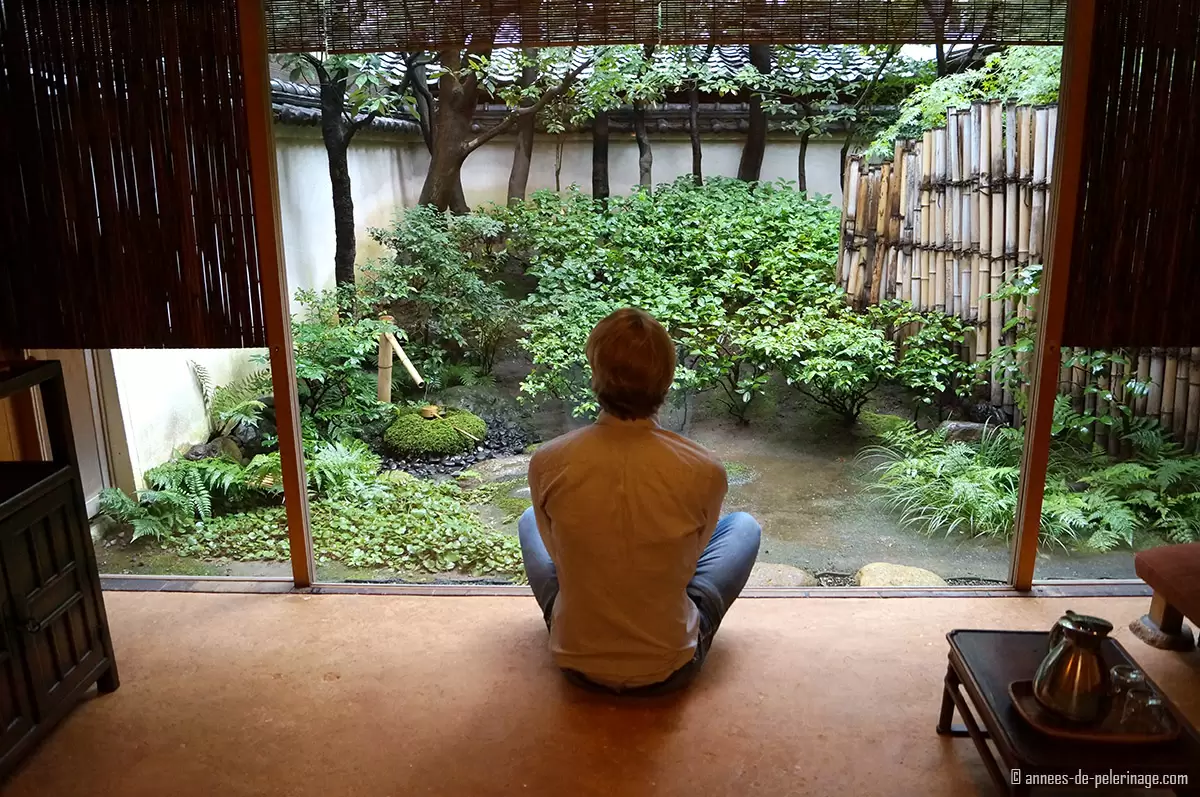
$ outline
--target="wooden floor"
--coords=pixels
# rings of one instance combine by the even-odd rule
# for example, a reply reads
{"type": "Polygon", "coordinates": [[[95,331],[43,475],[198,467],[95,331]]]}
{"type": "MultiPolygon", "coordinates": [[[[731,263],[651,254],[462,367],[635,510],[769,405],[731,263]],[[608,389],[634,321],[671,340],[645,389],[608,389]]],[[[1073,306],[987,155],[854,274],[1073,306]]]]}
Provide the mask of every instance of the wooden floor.
{"type": "Polygon", "coordinates": [[[969,741],[934,735],[946,654],[945,631],[958,627],[1046,628],[1066,607],[1107,617],[1120,629],[1117,635],[1194,721],[1200,722],[1200,654],[1181,656],[1153,651],[1131,637],[1124,625],[1147,608],[1145,599],[747,599],[736,604],[724,624],[700,681],[677,697],[626,701],[583,693],[565,684],[549,662],[543,625],[531,598],[255,595],[121,592],[106,594],[122,679],[120,691],[83,703],[2,789],[5,797],[111,797],[304,795],[679,795],[969,795],[994,793],[969,741]]]}

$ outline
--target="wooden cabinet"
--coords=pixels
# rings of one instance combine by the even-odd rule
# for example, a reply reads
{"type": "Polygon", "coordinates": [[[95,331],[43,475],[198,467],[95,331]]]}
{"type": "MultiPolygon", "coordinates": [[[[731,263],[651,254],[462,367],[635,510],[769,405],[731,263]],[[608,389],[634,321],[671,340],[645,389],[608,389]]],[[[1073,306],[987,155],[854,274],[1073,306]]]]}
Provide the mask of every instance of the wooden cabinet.
{"type": "Polygon", "coordinates": [[[0,778],[64,717],[94,683],[103,693],[117,689],[118,680],[78,469],[75,462],[61,374],[56,362],[0,367],[0,397],[37,386],[40,391],[52,456],[51,462],[0,462],[0,778]]]}

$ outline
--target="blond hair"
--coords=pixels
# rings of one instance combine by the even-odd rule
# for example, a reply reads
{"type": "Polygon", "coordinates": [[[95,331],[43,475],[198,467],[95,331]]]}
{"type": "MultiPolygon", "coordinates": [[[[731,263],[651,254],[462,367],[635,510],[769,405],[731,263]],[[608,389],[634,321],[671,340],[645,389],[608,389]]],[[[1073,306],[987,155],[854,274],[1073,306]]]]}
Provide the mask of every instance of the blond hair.
{"type": "Polygon", "coordinates": [[[612,313],[600,321],[589,335],[586,347],[586,356],[592,370],[591,386],[603,410],[621,419],[634,420],[653,416],[664,402],[673,379],[676,362],[675,345],[663,326],[647,312],[634,308],[623,308],[612,313]]]}

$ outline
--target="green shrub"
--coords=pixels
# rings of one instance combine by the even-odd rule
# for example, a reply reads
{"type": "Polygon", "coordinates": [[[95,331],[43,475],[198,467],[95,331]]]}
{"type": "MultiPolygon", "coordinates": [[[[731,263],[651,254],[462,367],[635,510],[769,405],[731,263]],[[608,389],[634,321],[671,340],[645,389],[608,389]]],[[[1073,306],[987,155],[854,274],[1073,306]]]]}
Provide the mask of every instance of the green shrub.
{"type": "Polygon", "coordinates": [[[459,453],[473,449],[478,441],[483,439],[487,432],[486,423],[478,416],[462,410],[448,409],[441,418],[426,419],[416,412],[402,413],[384,433],[384,443],[388,450],[399,456],[441,456],[459,453]]]}
{"type": "Polygon", "coordinates": [[[389,250],[387,255],[366,265],[362,294],[377,312],[390,312],[412,346],[407,351],[425,377],[438,372],[451,354],[458,353],[468,358],[485,373],[489,373],[499,350],[513,336],[515,302],[506,297],[497,272],[502,261],[493,250],[493,243],[500,240],[504,229],[502,222],[485,214],[452,215],[423,204],[400,211],[387,229],[371,229],[372,237],[389,250]]]}
{"type": "Polygon", "coordinates": [[[375,422],[391,408],[377,400],[377,375],[371,370],[377,361],[379,335],[385,331],[403,335],[395,326],[370,317],[361,297],[348,290],[320,292],[298,291],[296,297],[303,311],[292,320],[301,421],[306,436],[332,441],[360,434],[363,427],[375,422]]]}
{"type": "MultiPolygon", "coordinates": [[[[323,499],[310,503],[313,542],[318,562],[337,561],[353,567],[385,567],[401,570],[438,573],[452,571],[475,574],[521,574],[521,555],[517,538],[488,530],[467,505],[462,492],[454,483],[379,477],[382,494],[369,503],[323,499]]],[[[193,531],[170,539],[166,545],[180,554],[205,558],[229,558],[241,561],[286,560],[289,548],[284,508],[272,507],[219,517],[198,525],[193,531]]]]}
{"type": "Polygon", "coordinates": [[[839,303],[833,272],[838,244],[838,212],[825,197],[810,197],[782,184],[754,184],[714,177],[699,188],[686,176],[675,183],[610,199],[603,211],[577,191],[560,198],[540,192],[519,208],[498,212],[510,224],[510,250],[528,258],[528,273],[537,279],[537,288],[525,299],[524,343],[534,364],[521,389],[530,396],[551,396],[571,402],[580,413],[594,411],[583,344],[596,321],[623,305],[643,308],[662,322],[678,346],[677,387],[688,390],[712,390],[731,413],[744,420],[754,399],[764,391],[772,364],[749,345],[756,332],[786,323],[805,308],[839,303]]]}

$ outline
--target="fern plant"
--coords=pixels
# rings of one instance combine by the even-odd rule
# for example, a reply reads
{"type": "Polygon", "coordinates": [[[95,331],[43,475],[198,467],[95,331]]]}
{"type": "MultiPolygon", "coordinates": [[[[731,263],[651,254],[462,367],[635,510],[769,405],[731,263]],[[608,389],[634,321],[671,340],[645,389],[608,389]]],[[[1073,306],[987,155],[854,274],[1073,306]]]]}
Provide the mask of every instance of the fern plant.
{"type": "Polygon", "coordinates": [[[193,520],[193,508],[187,497],[169,490],[144,490],[138,492],[136,500],[117,488],[107,488],[100,493],[100,512],[118,523],[130,526],[132,530],[131,540],[135,541],[148,536],[160,541],[191,527],[193,520]]]}
{"type": "Polygon", "coordinates": [[[196,460],[174,459],[150,469],[144,473],[145,482],[155,490],[171,492],[183,498],[195,516],[203,521],[212,518],[214,497],[230,504],[239,497],[244,482],[242,465],[230,460],[214,458],[196,460]]]}
{"type": "Polygon", "coordinates": [[[272,392],[270,369],[259,369],[225,386],[216,386],[207,369],[195,362],[189,362],[199,386],[210,426],[210,437],[228,434],[240,424],[257,428],[266,405],[259,399],[272,392]]]}

